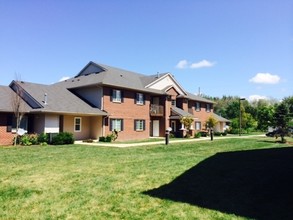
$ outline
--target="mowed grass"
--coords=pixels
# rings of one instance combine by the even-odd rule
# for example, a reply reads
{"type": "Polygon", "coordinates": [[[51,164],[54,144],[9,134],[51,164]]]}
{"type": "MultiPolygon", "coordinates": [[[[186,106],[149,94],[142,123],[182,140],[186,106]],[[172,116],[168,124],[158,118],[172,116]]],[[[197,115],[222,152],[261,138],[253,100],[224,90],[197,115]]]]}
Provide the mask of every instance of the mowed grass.
{"type": "MultiPolygon", "coordinates": [[[[259,138],[227,139],[209,141],[202,141],[198,142],[144,147],[120,148],[111,148],[81,145],[59,146],[4,147],[0,147],[0,219],[226,219],[247,219],[251,217],[244,214],[238,216],[229,209],[227,213],[223,210],[210,208],[188,201],[175,201],[174,199],[162,198],[161,194],[153,196],[151,191],[170,183],[190,169],[195,167],[218,153],[240,151],[282,148],[292,148],[287,144],[278,144],[271,138],[259,138]]],[[[189,179],[189,181],[197,181],[197,179],[189,179]]],[[[184,188],[184,183],[179,186],[184,188]]]]}

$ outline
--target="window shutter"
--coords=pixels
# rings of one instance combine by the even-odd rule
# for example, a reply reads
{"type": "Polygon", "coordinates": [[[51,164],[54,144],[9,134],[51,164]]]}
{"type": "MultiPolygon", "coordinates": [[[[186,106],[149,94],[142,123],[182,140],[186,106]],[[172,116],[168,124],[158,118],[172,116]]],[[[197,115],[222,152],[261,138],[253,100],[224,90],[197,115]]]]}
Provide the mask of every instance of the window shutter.
{"type": "Polygon", "coordinates": [[[7,126],[7,132],[11,132],[12,130],[12,123],[13,117],[10,113],[8,116],[7,114],[7,124],[6,122],[7,126]]]}
{"type": "Polygon", "coordinates": [[[134,96],[134,104],[137,104],[138,97],[138,93],[135,93],[134,96]]]}
{"type": "Polygon", "coordinates": [[[121,131],[123,131],[123,128],[124,126],[123,123],[124,125],[123,121],[125,120],[121,119],[121,131]]]}
{"type": "Polygon", "coordinates": [[[112,120],[114,119],[110,119],[110,123],[109,130],[112,131],[112,120]]]}
{"type": "Polygon", "coordinates": [[[143,120],[143,130],[145,130],[145,120],[143,120]]]}
{"type": "Polygon", "coordinates": [[[137,121],[138,120],[134,120],[134,131],[136,131],[137,127],[136,129],[137,121]]]}
{"type": "Polygon", "coordinates": [[[143,94],[143,105],[145,105],[145,98],[146,98],[145,94],[143,94]]]}
{"type": "Polygon", "coordinates": [[[124,93],[121,89],[121,103],[125,102],[124,101],[124,93]]]}
{"type": "Polygon", "coordinates": [[[110,94],[110,100],[112,103],[113,99],[113,89],[111,89],[110,94]]]}

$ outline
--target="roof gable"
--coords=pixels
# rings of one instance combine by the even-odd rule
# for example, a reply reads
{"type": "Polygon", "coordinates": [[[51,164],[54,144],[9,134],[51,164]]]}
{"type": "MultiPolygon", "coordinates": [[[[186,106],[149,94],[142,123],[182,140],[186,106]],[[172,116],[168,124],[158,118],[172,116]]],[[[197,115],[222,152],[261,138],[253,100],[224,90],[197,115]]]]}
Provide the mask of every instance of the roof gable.
{"type": "Polygon", "coordinates": [[[147,85],[146,84],[146,88],[154,89],[159,90],[164,90],[165,92],[171,88],[172,87],[176,90],[179,95],[185,95],[187,94],[183,88],[179,84],[170,73],[168,73],[158,78],[154,81],[153,81],[147,85]]]}
{"type": "Polygon", "coordinates": [[[84,76],[92,74],[97,74],[106,70],[101,66],[91,61],[75,76],[75,78],[80,76],[84,76]]]}

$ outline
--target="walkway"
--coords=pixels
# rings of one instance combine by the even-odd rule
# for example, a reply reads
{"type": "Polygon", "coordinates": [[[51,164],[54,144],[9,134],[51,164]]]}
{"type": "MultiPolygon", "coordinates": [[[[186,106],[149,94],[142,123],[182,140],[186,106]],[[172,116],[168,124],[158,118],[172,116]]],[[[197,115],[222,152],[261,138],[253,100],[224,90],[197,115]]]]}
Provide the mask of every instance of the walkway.
{"type": "MultiPolygon", "coordinates": [[[[99,146],[116,147],[120,148],[133,147],[140,146],[159,145],[165,145],[165,139],[160,140],[162,141],[145,142],[131,143],[125,143],[113,142],[109,143],[105,142],[96,142],[90,143],[79,141],[75,141],[75,144],[89,145],[94,146],[99,146]]],[[[210,140],[210,137],[201,137],[201,138],[181,139],[171,139],[169,140],[169,144],[180,143],[192,142],[201,141],[206,141],[210,140]]],[[[235,135],[231,136],[225,136],[219,137],[217,136],[212,139],[216,140],[221,139],[235,138],[233,139],[243,138],[260,137],[264,137],[265,135],[263,134],[262,135],[258,135],[238,136],[235,135]]]]}

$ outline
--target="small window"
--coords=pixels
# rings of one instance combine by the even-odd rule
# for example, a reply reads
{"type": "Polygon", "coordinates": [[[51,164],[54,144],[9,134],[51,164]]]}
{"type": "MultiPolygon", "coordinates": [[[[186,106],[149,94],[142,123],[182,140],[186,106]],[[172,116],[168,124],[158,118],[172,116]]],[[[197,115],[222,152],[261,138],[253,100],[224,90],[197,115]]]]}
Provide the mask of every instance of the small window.
{"type": "Polygon", "coordinates": [[[201,130],[201,122],[195,122],[195,129],[197,130],[201,130]]]}
{"type": "Polygon", "coordinates": [[[201,102],[196,102],[195,105],[195,109],[196,111],[200,111],[201,110],[200,103],[201,102]]]}
{"type": "Polygon", "coordinates": [[[145,120],[135,120],[135,130],[137,131],[141,131],[145,130],[145,120]]]}
{"type": "Polygon", "coordinates": [[[143,105],[144,103],[144,95],[141,93],[136,93],[136,104],[143,105]]]}
{"type": "Polygon", "coordinates": [[[112,96],[112,101],[115,102],[121,102],[122,100],[121,90],[115,90],[114,88],[112,96]]]}
{"type": "Polygon", "coordinates": [[[206,105],[206,111],[209,112],[211,111],[211,106],[208,102],[206,105]]]}
{"type": "Polygon", "coordinates": [[[171,104],[172,106],[176,106],[176,100],[171,100],[171,104]]]}
{"type": "Polygon", "coordinates": [[[122,131],[123,129],[123,119],[110,119],[110,130],[112,131],[116,130],[117,131],[122,131]]]}
{"type": "Polygon", "coordinates": [[[74,131],[77,132],[81,132],[81,125],[82,121],[81,117],[75,117],[74,120],[74,131]]]}

